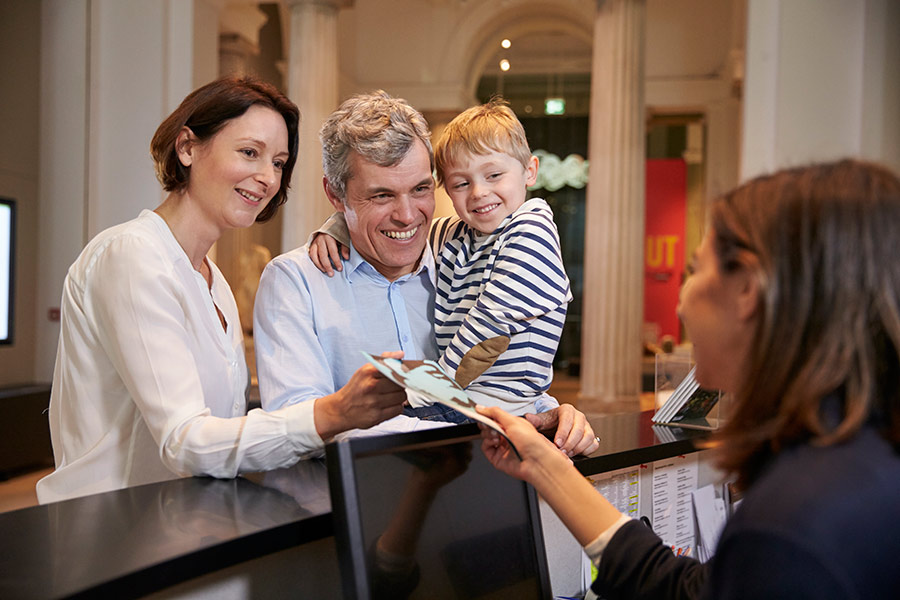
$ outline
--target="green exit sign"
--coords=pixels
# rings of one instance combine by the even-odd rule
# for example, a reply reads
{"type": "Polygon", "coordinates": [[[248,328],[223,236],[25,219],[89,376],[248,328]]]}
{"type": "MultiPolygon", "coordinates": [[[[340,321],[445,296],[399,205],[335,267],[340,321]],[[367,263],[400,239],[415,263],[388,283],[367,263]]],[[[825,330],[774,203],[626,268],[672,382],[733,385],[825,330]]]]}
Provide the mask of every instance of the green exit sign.
{"type": "Polygon", "coordinates": [[[545,101],[545,115],[561,115],[565,113],[565,98],[547,98],[545,101]]]}

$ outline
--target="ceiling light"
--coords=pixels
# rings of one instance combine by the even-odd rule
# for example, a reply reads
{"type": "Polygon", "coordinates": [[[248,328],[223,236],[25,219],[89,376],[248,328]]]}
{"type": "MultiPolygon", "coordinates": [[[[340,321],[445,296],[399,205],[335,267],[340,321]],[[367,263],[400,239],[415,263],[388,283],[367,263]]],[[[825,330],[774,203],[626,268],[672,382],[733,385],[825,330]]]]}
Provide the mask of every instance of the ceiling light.
{"type": "Polygon", "coordinates": [[[501,42],[501,47],[505,49],[507,49],[511,47],[511,43],[509,39],[503,39],[501,42]]]}
{"type": "Polygon", "coordinates": [[[499,65],[502,71],[508,71],[510,68],[510,64],[508,60],[504,58],[500,61],[499,65]]]}

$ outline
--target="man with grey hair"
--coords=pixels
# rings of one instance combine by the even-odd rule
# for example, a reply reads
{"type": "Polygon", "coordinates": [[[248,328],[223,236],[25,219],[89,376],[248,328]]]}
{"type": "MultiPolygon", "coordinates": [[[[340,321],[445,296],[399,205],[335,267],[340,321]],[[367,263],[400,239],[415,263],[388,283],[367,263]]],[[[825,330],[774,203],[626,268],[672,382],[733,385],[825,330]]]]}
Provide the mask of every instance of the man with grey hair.
{"type": "MultiPolygon", "coordinates": [[[[407,431],[437,424],[414,416],[454,422],[460,415],[441,406],[404,409],[404,416],[392,411],[384,412],[386,422],[376,427],[354,419],[355,402],[343,393],[345,385],[366,362],[360,350],[371,352],[402,351],[404,359],[437,359],[438,352],[432,326],[436,271],[433,254],[428,246],[428,232],[434,210],[433,154],[426,119],[407,103],[380,91],[348,98],[321,127],[325,193],[334,208],[345,217],[351,243],[348,259],[334,278],[324,275],[312,263],[304,246],[277,257],[264,270],[255,302],[254,335],[261,400],[266,411],[301,402],[315,402],[315,425],[325,441],[334,434],[355,427],[377,432],[407,431]]],[[[544,413],[543,429],[558,431],[566,449],[581,444],[584,435],[593,440],[593,432],[581,413],[568,405],[544,413]]]]}
{"type": "MultiPolygon", "coordinates": [[[[313,416],[323,441],[348,427],[367,428],[377,423],[357,423],[352,420],[357,409],[351,397],[335,403],[330,398],[343,396],[343,387],[366,362],[360,350],[372,352],[402,351],[407,359],[435,358],[437,351],[432,330],[434,260],[430,252],[425,252],[428,230],[434,208],[434,188],[430,134],[423,116],[406,103],[381,92],[350,97],[326,120],[321,130],[325,193],[332,205],[345,214],[353,243],[350,259],[339,277],[330,278],[320,273],[308,258],[305,246],[277,257],[264,269],[255,301],[254,336],[261,401],[265,410],[312,400],[317,406],[313,416]],[[320,417],[338,425],[319,428],[320,417]]],[[[409,430],[421,425],[417,420],[400,418],[375,431],[409,430]]],[[[383,421],[399,413],[385,414],[383,421]]]]}

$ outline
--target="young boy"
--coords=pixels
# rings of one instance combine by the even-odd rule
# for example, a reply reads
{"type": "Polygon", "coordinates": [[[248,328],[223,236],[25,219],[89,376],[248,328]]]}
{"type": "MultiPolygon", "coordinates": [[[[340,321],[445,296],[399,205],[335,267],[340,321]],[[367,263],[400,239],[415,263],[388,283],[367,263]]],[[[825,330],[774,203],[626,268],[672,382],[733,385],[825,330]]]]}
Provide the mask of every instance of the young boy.
{"type": "Polygon", "coordinates": [[[565,320],[567,304],[573,299],[560,254],[559,238],[549,205],[538,197],[526,201],[527,187],[535,183],[539,162],[530,151],[522,125],[504,101],[495,100],[462,112],[448,124],[434,148],[437,178],[450,196],[458,217],[437,218],[432,224],[430,242],[436,254],[437,277],[434,321],[441,367],[456,380],[476,403],[488,406],[499,406],[516,415],[546,410],[558,404],[546,393],[552,379],[552,363],[565,320]]]}
{"type": "Polygon", "coordinates": [[[538,401],[553,401],[545,394],[552,380],[552,361],[556,352],[571,295],[568,280],[561,260],[559,240],[551,209],[543,199],[535,198],[526,201],[527,189],[537,180],[538,160],[532,154],[521,124],[506,103],[497,100],[465,110],[448,124],[434,148],[437,179],[449,195],[461,223],[453,218],[436,219],[430,239],[437,255],[438,280],[436,286],[435,331],[441,356],[438,362],[479,404],[500,406],[515,415],[542,409],[538,401]]]}

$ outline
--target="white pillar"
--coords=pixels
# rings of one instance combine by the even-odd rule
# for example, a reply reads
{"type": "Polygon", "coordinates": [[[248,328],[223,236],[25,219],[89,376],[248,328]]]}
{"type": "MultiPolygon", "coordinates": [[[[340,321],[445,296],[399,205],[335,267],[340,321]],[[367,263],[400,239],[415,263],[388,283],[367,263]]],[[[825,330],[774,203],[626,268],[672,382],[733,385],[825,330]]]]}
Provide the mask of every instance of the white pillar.
{"type": "Polygon", "coordinates": [[[287,251],[304,244],[308,235],[331,214],[332,209],[324,194],[322,184],[321,146],[317,134],[323,122],[338,106],[338,59],[337,20],[339,8],[350,7],[352,0],[284,0],[290,8],[290,35],[287,85],[289,97],[299,106],[301,113],[299,141],[300,154],[294,170],[289,200],[283,207],[282,251],[287,251]]]}
{"type": "Polygon", "coordinates": [[[210,81],[217,65],[205,62],[209,47],[216,46],[216,34],[206,25],[211,21],[217,25],[217,4],[211,0],[144,2],[121,2],[117,0],[45,0],[42,4],[41,58],[40,205],[39,285],[37,303],[35,381],[51,380],[59,330],[58,323],[47,321],[48,309],[58,307],[65,273],[86,242],[103,229],[136,217],[141,209],[156,207],[164,196],[148,156],[149,143],[157,127],[199,80],[210,81]]]}
{"type": "Polygon", "coordinates": [[[862,2],[851,0],[748,0],[747,18],[746,83],[745,87],[740,178],[745,179],[781,168],[851,156],[863,156],[900,169],[900,73],[897,68],[900,44],[900,4],[892,0],[869,0],[862,2]]]}
{"type": "Polygon", "coordinates": [[[644,67],[645,0],[599,0],[594,30],[589,149],[590,168],[586,202],[585,268],[581,379],[581,409],[590,411],[592,404],[639,397],[641,381],[641,328],[643,313],[643,262],[645,154],[644,67]]]}
{"type": "MultiPolygon", "coordinates": [[[[260,29],[267,23],[267,17],[258,7],[249,5],[232,5],[225,8],[219,16],[219,46],[218,67],[220,76],[230,75],[242,76],[251,74],[249,60],[260,53],[259,40],[260,29]]],[[[209,253],[235,291],[242,285],[241,258],[250,252],[253,241],[254,228],[234,228],[224,232],[209,253]]],[[[241,317],[241,322],[245,332],[250,331],[252,324],[252,298],[248,308],[248,302],[244,296],[236,294],[236,299],[241,317]]]]}
{"type": "Polygon", "coordinates": [[[224,8],[219,17],[219,75],[235,75],[240,76],[248,74],[248,59],[259,54],[259,36],[260,30],[267,21],[267,17],[258,7],[249,5],[235,5],[224,8]]]}

